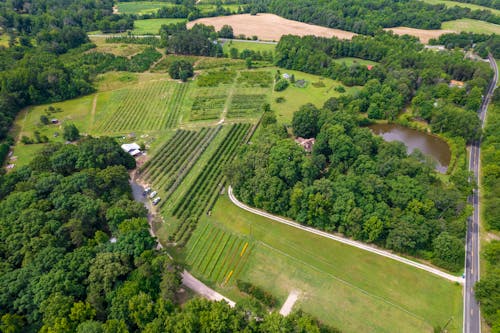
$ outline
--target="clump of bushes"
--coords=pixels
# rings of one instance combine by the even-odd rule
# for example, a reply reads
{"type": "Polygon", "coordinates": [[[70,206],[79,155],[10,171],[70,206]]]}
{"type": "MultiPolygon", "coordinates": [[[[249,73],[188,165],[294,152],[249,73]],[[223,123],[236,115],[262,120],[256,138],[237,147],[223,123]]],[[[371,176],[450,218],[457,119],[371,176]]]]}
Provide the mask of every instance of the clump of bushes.
{"type": "Polygon", "coordinates": [[[254,285],[251,283],[240,280],[237,280],[236,283],[239,290],[252,296],[267,306],[271,308],[275,307],[277,303],[276,299],[273,295],[259,287],[254,285]]]}
{"type": "Polygon", "coordinates": [[[285,79],[279,79],[276,83],[274,89],[276,91],[282,91],[286,89],[289,85],[289,81],[285,79]]]}

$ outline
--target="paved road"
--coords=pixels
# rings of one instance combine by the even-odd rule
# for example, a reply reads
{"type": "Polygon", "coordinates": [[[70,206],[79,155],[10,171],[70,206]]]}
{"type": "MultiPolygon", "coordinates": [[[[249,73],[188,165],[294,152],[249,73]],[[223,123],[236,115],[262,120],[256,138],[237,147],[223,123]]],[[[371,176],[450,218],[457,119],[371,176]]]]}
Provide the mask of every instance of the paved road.
{"type": "Polygon", "coordinates": [[[182,282],[183,284],[197,293],[209,299],[210,300],[219,301],[223,300],[227,302],[231,307],[235,307],[236,303],[215,291],[204,284],[189,273],[188,271],[184,270],[182,274],[182,282]]]}
{"type": "Polygon", "coordinates": [[[230,199],[234,204],[243,209],[250,212],[299,229],[327,238],[367,251],[395,260],[403,263],[426,271],[454,282],[463,283],[462,277],[457,277],[427,265],[416,262],[394,254],[388,251],[382,250],[369,245],[319,230],[310,227],[304,226],[298,223],[248,206],[238,200],[234,195],[231,186],[228,187],[228,195],[230,199]]]}
{"type": "MultiPolygon", "coordinates": [[[[465,277],[464,308],[464,333],[481,333],[481,319],[479,305],[475,297],[473,287],[480,277],[480,265],[479,254],[480,250],[479,219],[480,210],[479,193],[479,188],[477,188],[469,199],[472,204],[474,209],[472,217],[469,218],[466,239],[465,277]]],[[[490,65],[494,69],[495,74],[488,91],[478,112],[484,128],[484,121],[491,98],[498,81],[498,69],[494,58],[489,54],[490,65]]],[[[480,139],[470,146],[469,170],[473,172],[473,179],[478,185],[480,181],[479,175],[480,165],[480,139]]]]}

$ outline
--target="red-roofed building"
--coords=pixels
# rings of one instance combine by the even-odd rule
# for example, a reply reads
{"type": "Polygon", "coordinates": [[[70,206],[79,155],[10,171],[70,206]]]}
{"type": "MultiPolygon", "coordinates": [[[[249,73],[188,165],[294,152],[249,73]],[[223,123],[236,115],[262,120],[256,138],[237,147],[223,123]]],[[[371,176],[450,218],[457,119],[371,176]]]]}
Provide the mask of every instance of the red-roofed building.
{"type": "Polygon", "coordinates": [[[368,65],[366,66],[369,71],[372,70],[373,66],[374,65],[368,65]]]}

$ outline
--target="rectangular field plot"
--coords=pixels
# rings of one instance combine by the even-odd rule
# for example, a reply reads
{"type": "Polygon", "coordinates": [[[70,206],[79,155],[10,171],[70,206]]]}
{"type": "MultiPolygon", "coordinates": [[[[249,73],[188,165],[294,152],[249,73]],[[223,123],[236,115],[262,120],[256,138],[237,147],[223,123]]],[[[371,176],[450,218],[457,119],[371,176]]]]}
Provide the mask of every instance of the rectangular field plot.
{"type": "Polygon", "coordinates": [[[221,126],[210,128],[203,128],[199,131],[177,130],[171,139],[167,141],[149,161],[144,164],[140,171],[140,177],[153,186],[153,190],[157,191],[164,201],[174,192],[189,172],[210,143],[215,137],[221,128],[221,126]]]}
{"type": "Polygon", "coordinates": [[[267,96],[264,94],[236,94],[232,96],[232,97],[228,113],[228,118],[237,118],[255,115],[261,112],[263,104],[267,102],[267,96]]]}
{"type": "Polygon", "coordinates": [[[238,85],[245,87],[257,87],[266,88],[271,86],[273,81],[273,77],[269,71],[241,71],[239,76],[237,80],[238,85]]]}
{"type": "Polygon", "coordinates": [[[94,123],[96,131],[101,133],[112,132],[123,132],[133,130],[160,130],[172,127],[176,125],[181,107],[188,85],[165,81],[157,81],[99,94],[97,105],[96,121],[94,123]]]}
{"type": "Polygon", "coordinates": [[[190,119],[195,121],[198,120],[204,120],[217,119],[223,110],[226,102],[227,96],[225,95],[215,95],[211,96],[195,96],[193,104],[191,108],[191,114],[190,119]]]}
{"type": "Polygon", "coordinates": [[[238,276],[245,264],[253,247],[251,242],[247,239],[227,232],[211,224],[207,223],[198,227],[187,245],[187,253],[186,262],[197,276],[201,276],[213,282],[223,285],[236,281],[238,276]]]}
{"type": "Polygon", "coordinates": [[[221,84],[232,84],[237,73],[233,70],[229,70],[223,69],[224,70],[213,71],[209,71],[201,75],[196,78],[197,85],[201,87],[213,87],[217,86],[221,84]]]}

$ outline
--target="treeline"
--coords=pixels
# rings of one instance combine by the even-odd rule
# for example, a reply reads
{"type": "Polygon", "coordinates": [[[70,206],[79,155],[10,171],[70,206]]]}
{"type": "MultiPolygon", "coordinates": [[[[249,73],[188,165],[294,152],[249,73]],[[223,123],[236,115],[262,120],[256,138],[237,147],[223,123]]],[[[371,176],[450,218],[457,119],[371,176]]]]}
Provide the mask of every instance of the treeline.
{"type": "Polygon", "coordinates": [[[265,125],[250,145],[246,145],[226,172],[237,197],[247,204],[278,215],[289,217],[303,224],[330,232],[339,232],[348,237],[381,246],[401,253],[405,253],[431,260],[435,264],[452,271],[459,271],[463,265],[466,220],[470,213],[465,204],[467,195],[472,192],[465,171],[452,176],[449,183],[442,182],[433,169],[433,165],[420,153],[407,154],[404,144],[400,142],[386,142],[372,134],[368,128],[359,128],[357,113],[339,109],[332,110],[327,106],[320,111],[309,103],[295,113],[293,119],[293,132],[295,136],[315,137],[316,141],[310,155],[287,134],[286,130],[276,124],[276,117],[266,117],[265,125]]]}
{"type": "Polygon", "coordinates": [[[469,3],[483,6],[493,8],[499,10],[500,10],[500,1],[498,0],[455,0],[455,1],[463,3],[469,3]]]}
{"type": "Polygon", "coordinates": [[[117,36],[113,37],[108,37],[105,39],[106,43],[119,43],[134,44],[138,44],[149,45],[155,47],[161,47],[162,45],[162,41],[158,38],[151,36],[153,37],[140,37],[142,38],[131,36],[117,36]]]}
{"type": "Polygon", "coordinates": [[[213,26],[207,26],[200,24],[195,24],[192,28],[188,30],[180,24],[177,25],[167,26],[162,26],[160,33],[163,41],[167,46],[167,52],[170,53],[185,55],[194,55],[218,57],[223,56],[222,47],[217,40],[217,34],[213,26]]]}
{"type": "Polygon", "coordinates": [[[365,85],[355,97],[343,97],[340,102],[342,106],[360,112],[367,113],[368,118],[393,120],[406,105],[411,104],[415,116],[429,121],[436,132],[448,132],[452,135],[462,137],[469,142],[479,137],[480,125],[475,112],[480,105],[492,73],[487,63],[466,60],[461,52],[435,52],[423,50],[423,46],[410,37],[400,37],[387,33],[379,33],[375,37],[357,36],[350,41],[331,38],[283,36],[277,46],[275,54],[275,61],[278,66],[324,76],[341,81],[346,85],[365,85]],[[371,68],[355,63],[349,67],[343,63],[338,63],[333,60],[344,57],[354,57],[380,62],[371,68]],[[460,81],[454,84],[451,80],[460,81]]]}
{"type": "Polygon", "coordinates": [[[122,56],[117,56],[108,53],[94,52],[88,53],[77,59],[75,65],[83,66],[85,68],[94,75],[110,71],[119,71],[142,72],[148,70],[154,62],[160,59],[162,55],[154,47],[149,47],[142,52],[133,56],[129,59],[122,56]]]}
{"type": "Polygon", "coordinates": [[[381,28],[404,26],[423,29],[441,29],[441,22],[463,18],[477,19],[497,24],[500,24],[500,17],[487,10],[482,11],[459,7],[447,7],[443,4],[435,5],[428,4],[422,1],[408,0],[399,1],[389,0],[349,0],[345,1],[307,0],[303,1],[283,0],[269,0],[262,5],[262,1],[258,1],[261,11],[267,11],[290,19],[354,32],[367,35],[373,35],[381,28]]]}
{"type": "Polygon", "coordinates": [[[444,34],[435,39],[431,39],[429,42],[430,45],[444,45],[448,49],[459,48],[463,48],[467,50],[472,49],[480,55],[481,57],[486,58],[489,52],[491,52],[495,58],[500,58],[500,36],[496,35],[489,35],[466,32],[462,32],[459,34],[444,34]]]}
{"type": "Polygon", "coordinates": [[[94,0],[77,1],[73,0],[58,1],[44,0],[32,0],[27,3],[20,1],[5,1],[0,3],[0,26],[5,30],[20,35],[35,35],[42,31],[50,32],[53,29],[61,29],[65,27],[79,27],[86,31],[100,30],[104,32],[122,32],[133,27],[133,19],[125,15],[117,15],[112,12],[113,1],[109,0],[100,1],[94,0]]]}
{"type": "MultiPolygon", "coordinates": [[[[484,209],[482,210],[486,229],[495,232],[500,231],[500,158],[498,151],[500,144],[500,134],[498,130],[500,123],[500,91],[496,90],[493,97],[492,104],[488,112],[485,130],[483,140],[481,146],[481,163],[482,177],[481,181],[484,209]]],[[[496,240],[492,240],[489,244],[485,245],[482,254],[487,263],[486,265],[486,274],[481,274],[481,279],[476,285],[475,289],[477,298],[480,302],[482,313],[485,319],[492,328],[492,333],[500,329],[500,241],[496,240]]]]}
{"type": "Polygon", "coordinates": [[[132,200],[127,169],[135,168],[135,160],[122,150],[114,140],[109,138],[86,138],[77,145],[51,145],[35,156],[30,164],[0,178],[0,235],[2,242],[0,249],[0,329],[4,332],[100,332],[104,333],[129,332],[172,332],[223,331],[268,332],[274,327],[282,327],[288,331],[335,332],[309,316],[299,312],[285,318],[276,313],[262,313],[258,320],[243,308],[231,308],[226,303],[195,299],[179,307],[176,296],[181,284],[181,267],[171,260],[165,252],[154,250],[157,242],[150,236],[146,210],[142,204],[132,200]]]}

